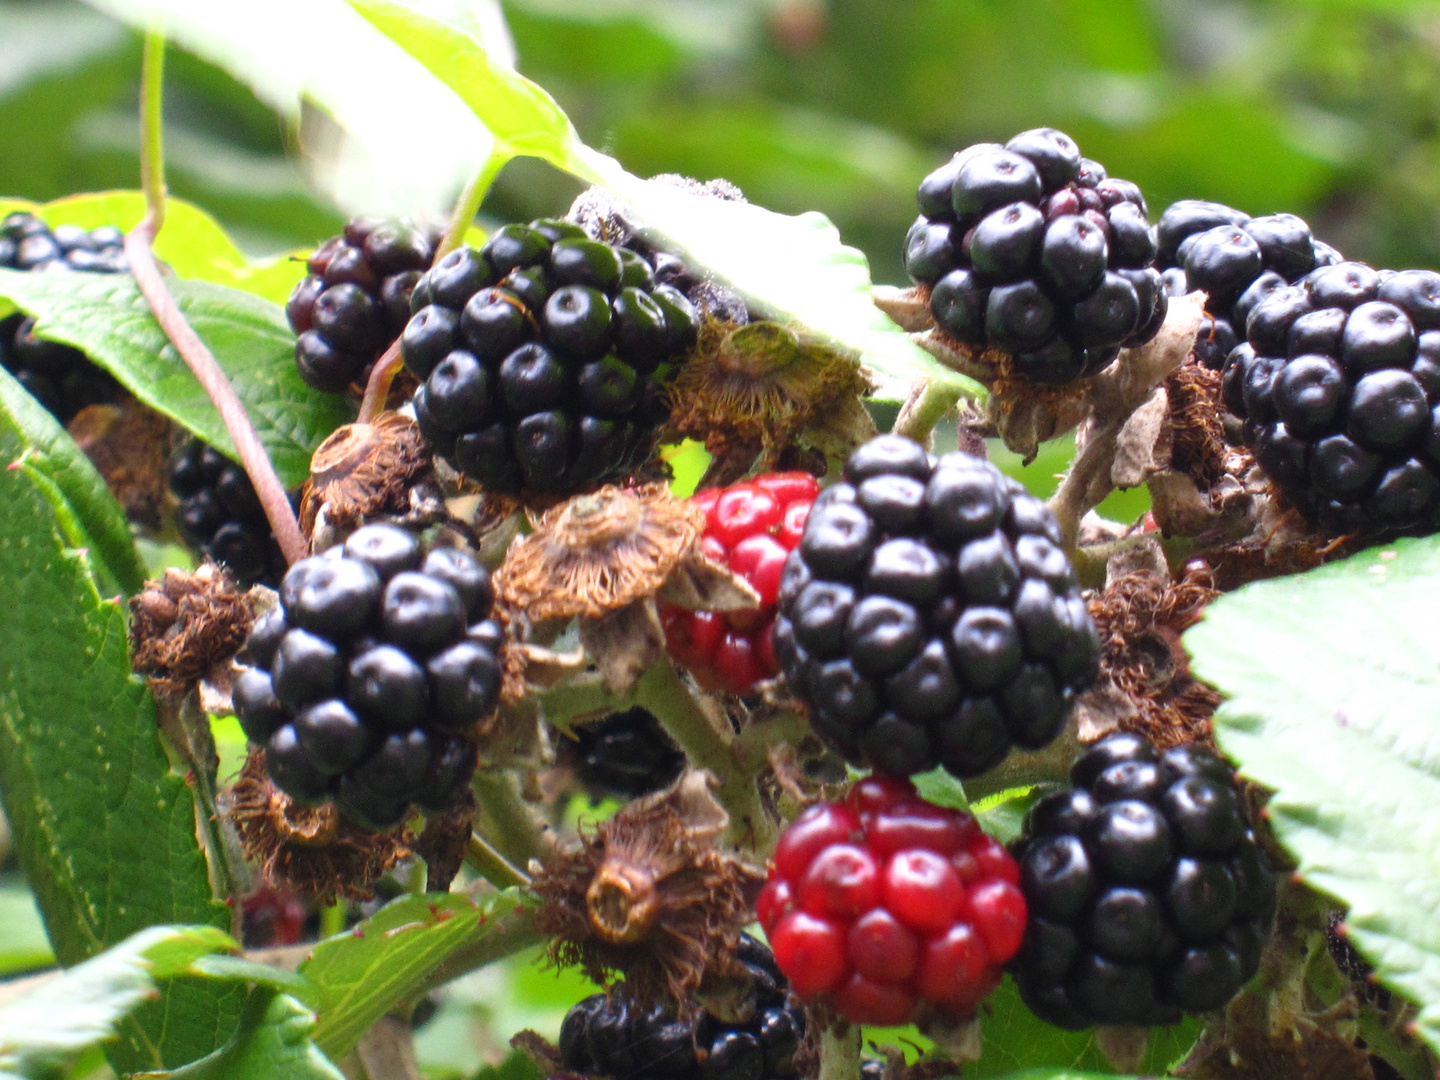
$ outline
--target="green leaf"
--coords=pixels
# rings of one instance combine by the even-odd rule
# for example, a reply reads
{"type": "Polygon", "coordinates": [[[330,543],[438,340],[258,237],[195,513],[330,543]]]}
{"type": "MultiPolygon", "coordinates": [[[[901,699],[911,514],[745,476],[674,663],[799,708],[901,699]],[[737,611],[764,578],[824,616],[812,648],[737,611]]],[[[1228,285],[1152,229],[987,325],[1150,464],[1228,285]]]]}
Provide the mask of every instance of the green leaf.
{"type": "Polygon", "coordinates": [[[1440,1048],[1440,882],[1435,808],[1440,802],[1440,636],[1435,633],[1435,612],[1440,606],[1440,537],[1372,549],[1302,575],[1253,584],[1219,599],[1184,637],[1199,675],[1229,696],[1215,716],[1216,739],[1247,776],[1275,793],[1265,810],[1278,838],[1295,857],[1305,880],[1349,906],[1348,933],[1383,982],[1419,1005],[1418,1030],[1432,1048],[1440,1048]]]}
{"type": "Polygon", "coordinates": [[[29,889],[15,884],[0,885],[0,978],[25,971],[53,965],[55,962],[34,897],[29,889]]]}
{"type": "Polygon", "coordinates": [[[320,1017],[315,1042],[332,1058],[343,1057],[374,1022],[449,965],[459,965],[454,974],[537,943],[538,937],[523,916],[520,896],[513,890],[475,899],[456,893],[401,897],[349,931],[321,942],[299,969],[314,987],[304,998],[320,1017]]]}
{"type": "Polygon", "coordinates": [[[316,1046],[310,1037],[316,1023],[314,1014],[293,998],[266,987],[250,993],[237,1030],[229,1042],[213,1054],[171,1072],[140,1074],[155,1080],[343,1080],[343,1076],[316,1046]]]}
{"type": "MultiPolygon", "coordinates": [[[[212,402],[164,335],[130,277],[57,271],[45,274],[0,270],[0,293],[37,317],[36,333],[75,346],[113,374],[138,399],[170,417],[221,451],[234,456],[234,447],[212,402]]],[[[342,395],[321,394],[302,383],[293,361],[294,338],[279,307],[247,293],[204,282],[170,281],[169,286],[179,306],[230,379],[283,483],[296,487],[308,476],[310,454],[326,436],[352,418],[342,395]]]]}
{"type": "Polygon", "coordinates": [[[985,395],[978,383],[946,367],[916,345],[871,302],[869,265],[862,251],[841,244],[839,232],[823,214],[780,215],[756,205],[698,196],[667,184],[644,180],[625,171],[616,161],[585,146],[554,99],[535,83],[493,62],[478,37],[390,0],[348,0],[358,11],[454,90],[497,137],[497,151],[536,156],[623,197],[661,245],[675,249],[743,295],[749,305],[770,319],[798,326],[835,346],[855,352],[881,380],[880,397],[903,401],[913,380],[925,378],[957,386],[972,397],[985,395]]]}
{"type": "Polygon", "coordinates": [[[20,460],[44,488],[58,512],[69,512],[82,534],[71,545],[88,548],[101,567],[128,596],[141,589],[146,575],[123,511],[96,470],[56,420],[5,370],[0,367],[0,422],[13,429],[17,442],[24,448],[20,460]]]}
{"type": "MultiPolygon", "coordinates": [[[[196,842],[196,802],[181,776],[173,775],[157,734],[154,705],[145,684],[130,673],[125,615],[118,603],[100,599],[83,559],[62,545],[52,505],[24,470],[3,470],[0,479],[0,574],[7,611],[0,628],[0,791],[23,869],[35,892],[55,954],[63,965],[79,963],[148,925],[173,921],[229,927],[230,910],[212,898],[205,860],[196,842]]],[[[232,1023],[240,1002],[227,1000],[228,988],[185,981],[174,983],[126,1024],[111,1059],[120,1070],[181,1064],[214,1050],[232,1023]]],[[[0,424],[0,461],[14,460],[24,449],[13,430],[0,424]]]]}
{"type": "Polygon", "coordinates": [[[157,926],[139,932],[118,945],[74,967],[56,979],[45,982],[24,997],[0,1010],[0,1077],[55,1078],[87,1047],[114,1035],[119,1024],[155,994],[158,982],[186,973],[194,961],[213,952],[236,948],[235,942],[223,932],[210,926],[157,926]]]}

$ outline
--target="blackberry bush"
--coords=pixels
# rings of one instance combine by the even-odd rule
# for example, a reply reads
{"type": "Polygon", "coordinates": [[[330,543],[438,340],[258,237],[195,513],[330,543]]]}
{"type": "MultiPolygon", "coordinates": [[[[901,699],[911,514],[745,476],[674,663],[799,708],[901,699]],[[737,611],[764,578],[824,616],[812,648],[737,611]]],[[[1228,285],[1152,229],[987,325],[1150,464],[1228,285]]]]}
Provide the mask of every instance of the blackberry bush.
{"type": "Polygon", "coordinates": [[[777,595],[786,559],[800,539],[810,507],[820,490],[815,477],[803,472],[768,473],[740,483],[699,492],[690,501],[704,509],[707,524],[700,544],[705,555],[745,579],[760,594],[760,608],[731,613],[697,612],[662,603],[661,614],[670,655],[694,673],[702,686],[741,695],[751,693],[759,682],[779,673],[772,644],[777,595]]]}
{"type": "Polygon", "coordinates": [[[1263,469],[1304,517],[1331,535],[1425,533],[1440,529],[1440,274],[1427,270],[1377,271],[1361,263],[1345,262],[1315,270],[1296,285],[1276,289],[1249,313],[1246,339],[1225,360],[1222,388],[1226,408],[1243,422],[1243,437],[1263,469]]]}
{"type": "MultiPolygon", "coordinates": [[[[90,362],[81,350],[34,336],[35,319],[16,312],[0,321],[0,363],[63,424],[68,424],[85,406],[115,402],[124,391],[112,375],[90,362]]],[[[72,270],[102,273],[123,273],[127,271],[121,231],[109,226],[88,231],[68,224],[52,228],[33,214],[16,210],[0,221],[0,267],[24,271],[72,270]]]]}
{"type": "Polygon", "coordinates": [[[929,288],[930,310],[943,331],[965,345],[1009,353],[1015,374],[1033,382],[1059,384],[1099,372],[1115,358],[1120,347],[1144,344],[1159,331],[1169,303],[1153,262],[1157,244],[1143,195],[1134,183],[1108,177],[1102,165],[1082,157],[1073,139],[1051,127],[1022,132],[1005,144],[981,143],[962,150],[921,182],[917,197],[920,213],[905,239],[904,264],[912,280],[929,288]]]}
{"type": "Polygon", "coordinates": [[[634,252],[594,241],[573,223],[545,219],[499,229],[480,250],[460,248],[446,256],[417,284],[401,345],[407,367],[424,383],[413,402],[422,433],[442,458],[489,490],[507,494],[564,495],[625,475],[649,455],[656,426],[669,415],[663,384],[696,340],[699,317],[685,296],[671,285],[655,285],[652,266],[634,252]]]}
{"type": "Polygon", "coordinates": [[[798,1074],[792,1060],[805,1031],[804,1014],[787,999],[787,984],[768,948],[748,935],[742,935],[737,957],[748,972],[753,1011],[748,1022],[731,1025],[706,1012],[695,1021],[686,1024],[661,1007],[643,1013],[629,1004],[622,994],[596,994],[571,1007],[561,1029],[559,1045],[565,1070],[589,1077],[623,1077],[642,1080],[786,1080],[798,1074]]]}
{"type": "Polygon", "coordinates": [[[942,765],[957,777],[974,777],[1002,761],[1013,745],[1038,750],[1057,736],[1075,696],[1095,677],[1098,640],[1050,509],[991,464],[959,452],[935,458],[911,440],[888,434],[869,441],[847,459],[843,479],[816,498],[798,545],[787,560],[779,588],[773,650],[794,693],[807,703],[814,731],[847,760],[901,777],[942,765]]]}
{"type": "Polygon", "coordinates": [[[1071,768],[1071,788],[1046,795],[1032,808],[1016,848],[1030,921],[1014,969],[1024,1000],[1043,1020],[1074,1030],[1098,1024],[1169,1024],[1188,1014],[1220,1008],[1255,974],[1275,910],[1276,880],[1250,830],[1230,764],[1201,746],[1181,746],[1160,754],[1144,737],[1120,733],[1093,745],[1071,768]]]}
{"type": "Polygon", "coordinates": [[[324,392],[340,392],[366,379],[374,362],[402,332],[410,314],[410,297],[423,272],[429,268],[441,235],[436,231],[423,229],[408,221],[365,215],[349,220],[342,235],[325,241],[307,260],[308,275],[294,288],[285,308],[290,324],[297,334],[296,363],[300,375],[311,386],[324,392]]]}
{"type": "Polygon", "coordinates": [[[873,776],[854,785],[845,803],[820,803],[809,808],[788,827],[774,850],[770,878],[757,904],[757,914],[774,948],[777,962],[801,998],[825,997],[845,1018],[860,1024],[897,1025],[936,1010],[957,1017],[967,1017],[1000,980],[1004,966],[1020,947],[1027,914],[1016,864],[1001,844],[982,832],[971,814],[925,803],[907,781],[873,776]]]}
{"type": "Polygon", "coordinates": [[[334,800],[346,818],[365,828],[384,829],[399,823],[411,803],[428,812],[445,812],[463,795],[475,765],[475,748],[468,739],[498,701],[502,628],[490,615],[492,597],[488,572],[472,555],[455,548],[424,549],[414,533],[390,525],[366,525],[341,545],[292,565],[280,584],[279,606],[255,625],[244,649],[248,666],[234,684],[234,709],[250,741],[264,748],[268,772],[274,784],[302,805],[334,800]]]}
{"type": "Polygon", "coordinates": [[[1196,359],[1213,370],[1219,370],[1230,351],[1245,338],[1247,316],[1261,300],[1280,287],[1294,283],[1317,268],[1341,262],[1341,256],[1332,247],[1315,239],[1308,224],[1296,215],[1284,213],[1253,217],[1225,205],[1201,200],[1181,200],[1169,206],[1158,222],[1158,252],[1156,264],[1163,272],[1167,293],[1180,296],[1198,288],[1207,292],[1206,316],[1196,337],[1196,359]]]}
{"type": "Polygon", "coordinates": [[[171,492],[177,497],[176,524],[185,542],[207,558],[226,566],[243,585],[278,585],[287,567],[253,485],[242,467],[200,440],[190,438],[174,453],[169,466],[168,481],[171,492]]]}

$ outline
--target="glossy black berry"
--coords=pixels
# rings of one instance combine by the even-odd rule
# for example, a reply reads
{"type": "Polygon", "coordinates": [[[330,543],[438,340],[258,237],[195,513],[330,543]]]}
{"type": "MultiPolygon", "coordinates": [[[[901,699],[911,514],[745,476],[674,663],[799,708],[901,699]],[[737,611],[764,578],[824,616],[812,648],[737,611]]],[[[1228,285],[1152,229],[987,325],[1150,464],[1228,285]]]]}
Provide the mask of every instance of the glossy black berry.
{"type": "Polygon", "coordinates": [[[1230,767],[1216,753],[1199,746],[1176,747],[1161,755],[1146,739],[1134,734],[1115,734],[1094,745],[1073,765],[1072,787],[1046,796],[1034,805],[1014,846],[1029,911],[1025,942],[1012,967],[1024,1001],[1043,1019],[1074,1030],[1098,1024],[1169,1024],[1185,1013],[1220,1008],[1254,972],[1275,911],[1275,878],[1249,828],[1230,767]]]}
{"type": "Polygon", "coordinates": [[[776,654],[793,691],[809,705],[813,729],[841,755],[883,771],[906,775],[942,764],[958,776],[973,776],[995,765],[1013,745],[1037,749],[1054,739],[1076,693],[1092,679],[1099,646],[1049,511],[986,462],[957,453],[935,459],[914,441],[884,435],[855,450],[844,467],[844,479],[820,494],[781,580],[776,627],[776,654]]]}
{"type": "Polygon", "coordinates": [[[284,571],[285,563],[260,502],[245,472],[238,465],[197,439],[189,439],[173,454],[168,467],[168,485],[178,501],[175,511],[176,524],[184,541],[202,555],[224,565],[244,586],[260,583],[274,586],[284,571]]]}

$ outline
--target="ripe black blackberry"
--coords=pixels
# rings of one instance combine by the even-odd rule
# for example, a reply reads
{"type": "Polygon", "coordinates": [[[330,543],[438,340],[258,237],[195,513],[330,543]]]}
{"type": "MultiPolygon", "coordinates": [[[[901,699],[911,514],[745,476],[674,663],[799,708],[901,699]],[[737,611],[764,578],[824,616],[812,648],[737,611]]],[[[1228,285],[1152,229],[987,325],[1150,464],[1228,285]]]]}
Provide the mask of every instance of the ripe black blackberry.
{"type": "Polygon", "coordinates": [[[410,315],[410,296],[422,273],[429,267],[440,238],[439,232],[423,229],[407,221],[366,215],[349,220],[342,235],[326,241],[306,260],[309,273],[295,288],[286,305],[288,320],[297,334],[296,361],[300,375],[310,386],[325,392],[339,392],[366,378],[374,362],[402,332],[410,315]]]}
{"type": "Polygon", "coordinates": [[[920,212],[905,241],[904,262],[911,279],[930,287],[930,310],[943,330],[966,345],[1000,350],[1011,355],[1015,373],[1032,382],[1058,384],[1096,373],[1113,360],[1119,348],[1149,342],[1164,321],[1169,301],[1152,263],[1157,245],[1141,190],[1131,182],[1108,178],[1102,165],[1082,157],[1073,139],[1053,128],[1026,130],[1005,144],[978,144],[964,149],[922,181],[917,196],[920,212]]]}
{"type": "Polygon", "coordinates": [[[1277,882],[1249,828],[1231,768],[1223,758],[1200,746],[1177,747],[1161,754],[1142,736],[1118,733],[1092,746],[1071,768],[1072,788],[1045,795],[1031,810],[1015,848],[1029,914],[1025,942],[1012,965],[1023,999],[1038,1016],[1061,1027],[1078,1029],[1097,1024],[1170,1024],[1183,1015],[1220,1008],[1255,974],[1275,910],[1277,882]]]}
{"type": "Polygon", "coordinates": [[[414,397],[414,410],[423,435],[441,457],[490,490],[503,493],[568,494],[620,477],[648,457],[655,427],[668,415],[663,383],[696,340],[699,319],[686,297],[670,285],[655,285],[652,266],[633,252],[591,240],[576,224],[544,219],[499,229],[479,251],[463,247],[449,254],[421,279],[411,300],[415,313],[401,338],[405,363],[424,384],[414,397]]]}
{"type": "Polygon", "coordinates": [[[1156,265],[1164,272],[1166,290],[1172,295],[1183,295],[1197,288],[1207,292],[1206,315],[1197,334],[1195,357],[1207,367],[1218,371],[1232,348],[1245,338],[1245,324],[1250,311],[1273,290],[1297,281],[1317,268],[1341,262],[1341,256],[1332,247],[1314,238],[1309,225],[1296,215],[1285,213],[1253,217],[1222,204],[1200,200],[1181,200],[1169,206],[1157,224],[1158,245],[1156,265]]]}
{"type": "Polygon", "coordinates": [[[585,1076],[651,1080],[783,1080],[798,1075],[792,1059],[804,1034],[804,1013],[790,1002],[786,993],[787,985],[768,948],[744,934],[737,955],[752,977],[755,1009],[749,1022],[730,1025],[705,1012],[694,1023],[684,1023],[660,1007],[641,1014],[620,995],[595,994],[572,1007],[562,1025],[559,1046],[565,1070],[585,1076]]]}
{"type": "Polygon", "coordinates": [[[909,439],[885,434],[857,449],[846,463],[843,481],[822,492],[813,505],[801,541],[786,562],[779,590],[773,648],[792,690],[809,705],[813,729],[846,759],[901,777],[942,765],[957,777],[973,777],[1000,763],[1013,745],[1036,750],[1056,737],[1076,694],[1088,687],[1096,672],[1100,644],[1064,549],[1057,522],[1045,504],[989,463],[957,452],[936,459],[909,439]]]}
{"type": "Polygon", "coordinates": [[[1233,349],[1225,363],[1222,388],[1225,407],[1243,421],[1242,434],[1263,469],[1305,518],[1330,535],[1426,533],[1440,529],[1440,274],[1428,270],[1377,271],[1361,263],[1347,262],[1317,269],[1295,285],[1277,289],[1252,309],[1247,322],[1247,341],[1233,349]]]}
{"type": "Polygon", "coordinates": [[[244,586],[260,583],[277,586],[287,566],[249,477],[241,466],[202,442],[191,437],[171,457],[168,476],[170,490],[180,500],[176,509],[176,525],[184,541],[203,555],[226,566],[244,586]]]}
{"type": "Polygon", "coordinates": [[[278,607],[254,626],[241,658],[250,665],[234,682],[234,709],[249,740],[264,747],[271,781],[298,802],[312,804],[334,799],[344,816],[363,827],[382,830],[399,823],[411,803],[428,812],[445,812],[462,796],[475,766],[475,748],[468,739],[498,701],[503,630],[490,616],[492,595],[488,571],[471,555],[456,548],[424,549],[417,535],[392,525],[365,525],[343,544],[293,565],[281,581],[278,607]]]}
{"type": "Polygon", "coordinates": [[[652,713],[639,706],[621,712],[613,713],[597,721],[575,725],[572,739],[563,744],[570,748],[580,782],[593,797],[613,796],[628,800],[665,788],[678,777],[685,764],[685,757],[652,713]]]}
{"type": "MultiPolygon", "coordinates": [[[[0,321],[0,363],[63,424],[68,424],[80,410],[90,405],[115,402],[124,391],[109,373],[91,363],[79,349],[35,337],[35,319],[16,313],[0,321]]],[[[0,222],[0,267],[25,271],[73,270],[118,274],[127,271],[121,231],[108,226],[88,231],[73,225],[50,226],[29,212],[13,211],[0,222]]]]}

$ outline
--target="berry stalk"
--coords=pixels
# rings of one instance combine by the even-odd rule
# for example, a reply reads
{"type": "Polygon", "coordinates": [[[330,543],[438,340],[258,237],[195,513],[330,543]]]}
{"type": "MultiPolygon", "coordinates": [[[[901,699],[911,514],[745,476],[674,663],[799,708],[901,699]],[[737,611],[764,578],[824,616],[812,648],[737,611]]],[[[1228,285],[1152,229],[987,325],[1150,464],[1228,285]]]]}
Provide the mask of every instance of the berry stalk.
{"type": "Polygon", "coordinates": [[[844,1028],[844,1034],[838,1034],[835,1028],[828,1028],[821,1033],[819,1052],[819,1068],[817,1080],[853,1080],[860,1075],[861,1055],[861,1025],[851,1024],[844,1028]]]}
{"type": "Polygon", "coordinates": [[[162,33],[152,30],[145,39],[142,69],[141,108],[141,173],[147,208],[141,222],[125,237],[125,250],[130,269],[140,291],[165,334],[215,404],[237,450],[241,465],[249,475],[285,558],[290,564],[308,555],[308,546],[283,487],[244,409],[219,364],[186,319],[164,282],[153,253],[153,243],[164,223],[166,191],[164,176],[162,98],[165,39],[162,33]]]}

